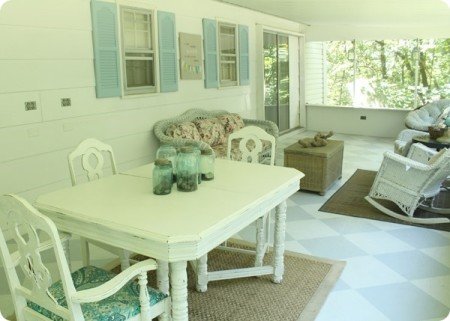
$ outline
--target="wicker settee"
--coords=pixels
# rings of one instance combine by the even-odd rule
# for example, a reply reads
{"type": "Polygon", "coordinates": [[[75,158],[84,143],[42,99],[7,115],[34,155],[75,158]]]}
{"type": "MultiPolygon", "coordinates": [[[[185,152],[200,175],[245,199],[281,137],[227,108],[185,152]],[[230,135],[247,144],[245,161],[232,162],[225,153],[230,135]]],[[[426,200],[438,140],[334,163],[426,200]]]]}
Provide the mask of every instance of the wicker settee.
{"type": "Polygon", "coordinates": [[[183,114],[156,122],[153,130],[155,135],[161,144],[170,144],[178,148],[187,144],[195,144],[201,149],[212,149],[217,157],[223,158],[226,157],[227,147],[227,139],[229,134],[245,126],[251,125],[261,127],[278,140],[279,132],[277,125],[270,121],[241,118],[238,114],[234,114],[224,110],[218,110],[210,111],[199,109],[190,109],[183,114]]]}

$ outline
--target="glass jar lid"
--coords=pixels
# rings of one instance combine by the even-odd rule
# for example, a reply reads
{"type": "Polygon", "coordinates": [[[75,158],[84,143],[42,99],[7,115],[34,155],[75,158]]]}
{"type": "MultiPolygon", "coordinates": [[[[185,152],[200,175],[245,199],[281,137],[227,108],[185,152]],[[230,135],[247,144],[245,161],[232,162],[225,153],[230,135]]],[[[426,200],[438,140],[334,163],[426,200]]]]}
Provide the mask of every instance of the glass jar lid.
{"type": "Polygon", "coordinates": [[[192,153],[193,151],[193,150],[192,146],[184,146],[180,148],[180,152],[183,153],[192,153]]]}
{"type": "Polygon", "coordinates": [[[210,149],[203,149],[205,150],[201,150],[201,155],[212,155],[212,150],[210,149]]]}
{"type": "Polygon", "coordinates": [[[163,166],[172,165],[171,161],[167,159],[163,158],[159,158],[155,160],[155,165],[158,166],[163,166]]]}

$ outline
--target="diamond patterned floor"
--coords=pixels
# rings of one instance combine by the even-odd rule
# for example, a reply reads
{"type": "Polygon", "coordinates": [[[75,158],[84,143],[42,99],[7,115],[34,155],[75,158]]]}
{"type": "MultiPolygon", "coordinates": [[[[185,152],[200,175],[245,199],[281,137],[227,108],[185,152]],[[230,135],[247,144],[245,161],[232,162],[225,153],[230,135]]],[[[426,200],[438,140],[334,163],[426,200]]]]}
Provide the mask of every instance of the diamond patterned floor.
{"type": "MultiPolygon", "coordinates": [[[[343,178],[334,184],[324,197],[314,193],[298,192],[288,200],[286,246],[287,250],[348,261],[343,274],[318,315],[316,321],[434,321],[443,320],[450,310],[450,233],[446,232],[345,216],[317,211],[324,202],[358,169],[377,170],[381,163],[384,151],[393,150],[393,140],[369,137],[345,135],[336,135],[332,138],[345,140],[343,178]]],[[[12,307],[6,284],[4,273],[0,270],[0,309],[5,316],[12,312],[12,307]]],[[[283,148],[303,137],[315,134],[293,132],[281,137],[277,155],[277,164],[283,165],[283,148]]],[[[78,242],[70,242],[74,269],[81,265],[78,242]]],[[[97,260],[93,264],[105,264],[109,256],[100,250],[95,253],[97,260]]],[[[238,234],[242,238],[251,240],[255,233],[249,228],[238,234]]]]}
{"type": "MultiPolygon", "coordinates": [[[[393,140],[380,138],[336,134],[333,138],[345,140],[343,171],[343,178],[332,186],[325,196],[320,196],[314,193],[298,192],[288,200],[286,247],[288,250],[335,259],[345,260],[347,264],[341,277],[318,316],[316,321],[386,321],[420,321],[443,320],[450,312],[450,233],[446,232],[320,212],[318,210],[322,205],[357,169],[378,170],[382,160],[383,152],[393,149],[393,140]]],[[[283,149],[303,137],[315,135],[310,132],[295,132],[281,137],[277,155],[277,165],[283,165],[283,149]]],[[[242,232],[239,236],[251,240],[253,233],[249,229],[242,232]]]]}

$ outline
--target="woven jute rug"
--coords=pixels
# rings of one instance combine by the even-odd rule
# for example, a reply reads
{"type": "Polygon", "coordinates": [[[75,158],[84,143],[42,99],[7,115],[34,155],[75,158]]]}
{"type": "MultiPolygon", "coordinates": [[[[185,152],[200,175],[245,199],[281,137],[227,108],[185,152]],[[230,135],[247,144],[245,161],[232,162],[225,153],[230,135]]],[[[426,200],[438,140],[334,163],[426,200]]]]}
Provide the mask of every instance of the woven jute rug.
{"type": "MultiPolygon", "coordinates": [[[[358,169],[352,176],[319,210],[319,211],[351,216],[396,223],[446,231],[450,231],[450,223],[438,224],[417,224],[397,219],[385,214],[374,207],[364,199],[369,193],[377,172],[373,171],[358,169]]],[[[435,203],[439,203],[439,207],[450,208],[450,192],[441,192],[435,203]]],[[[442,215],[429,212],[419,208],[414,214],[414,217],[425,218],[444,216],[450,217],[449,215],[442,215]]],[[[392,202],[385,200],[377,200],[384,206],[400,214],[404,214],[397,205],[392,202]]]]}
{"type": "MultiPolygon", "coordinates": [[[[277,321],[310,321],[314,320],[327,297],[344,268],[345,262],[331,260],[285,251],[285,269],[284,278],[281,284],[272,284],[270,276],[251,277],[229,280],[209,282],[206,293],[195,292],[195,275],[192,268],[188,265],[188,305],[190,321],[260,321],[264,320],[277,321]]],[[[220,250],[214,250],[208,254],[208,270],[214,270],[253,266],[253,255],[220,250]]],[[[249,248],[238,240],[232,243],[232,246],[249,248]]],[[[155,273],[151,272],[148,277],[151,284],[155,279],[155,273]]],[[[271,260],[273,255],[269,251],[264,260],[271,260]]],[[[146,258],[138,255],[138,261],[146,258]]]]}

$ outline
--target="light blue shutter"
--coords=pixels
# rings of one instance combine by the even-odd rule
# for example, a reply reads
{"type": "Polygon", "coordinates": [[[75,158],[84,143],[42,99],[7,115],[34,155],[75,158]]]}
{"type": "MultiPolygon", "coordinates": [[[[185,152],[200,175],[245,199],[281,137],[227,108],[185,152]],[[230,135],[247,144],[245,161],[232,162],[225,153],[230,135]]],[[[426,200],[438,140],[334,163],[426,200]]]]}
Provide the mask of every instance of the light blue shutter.
{"type": "Polygon", "coordinates": [[[249,69],[249,30],[248,26],[239,25],[239,68],[239,81],[240,85],[249,85],[250,72],[249,69]]]}
{"type": "Polygon", "coordinates": [[[203,26],[204,48],[205,70],[205,88],[218,88],[218,79],[217,56],[218,52],[217,47],[217,30],[216,21],[211,19],[203,19],[203,26]]]}
{"type": "Polygon", "coordinates": [[[158,11],[158,29],[159,53],[160,75],[160,92],[173,92],[178,90],[178,72],[177,53],[175,19],[174,13],[158,11]]]}
{"type": "Polygon", "coordinates": [[[121,96],[120,60],[119,47],[117,33],[117,13],[116,4],[92,0],[91,5],[92,24],[93,34],[94,59],[96,86],[96,96],[99,98],[121,96]]]}

